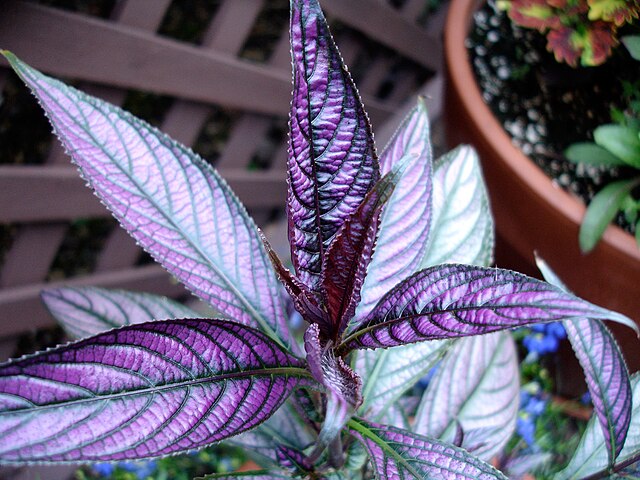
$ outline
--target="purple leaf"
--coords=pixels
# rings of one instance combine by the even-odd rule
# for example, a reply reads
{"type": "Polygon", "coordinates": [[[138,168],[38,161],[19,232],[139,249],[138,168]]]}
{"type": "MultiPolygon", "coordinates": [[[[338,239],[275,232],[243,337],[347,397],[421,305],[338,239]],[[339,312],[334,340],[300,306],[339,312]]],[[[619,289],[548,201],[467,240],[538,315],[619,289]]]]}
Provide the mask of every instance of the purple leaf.
{"type": "Polygon", "coordinates": [[[114,106],[78,91],[33,69],[8,52],[3,53],[41,103],[62,143],[91,187],[128,232],[161,264],[192,291],[224,315],[247,325],[261,328],[279,341],[288,344],[289,338],[283,304],[279,292],[280,286],[270,265],[255,226],[245,209],[226,183],[213,168],[194,153],[142,121],[114,106]]]}
{"type": "Polygon", "coordinates": [[[361,380],[340,357],[335,357],[332,348],[320,344],[320,330],[318,324],[311,324],[304,335],[304,344],[307,355],[308,367],[315,380],[326,388],[327,396],[327,406],[323,425],[318,437],[316,448],[310,457],[314,460],[341,431],[344,426],[362,402],[361,391],[361,380]]]}
{"type": "Polygon", "coordinates": [[[399,282],[414,273],[418,268],[426,249],[431,219],[432,163],[428,118],[424,101],[420,98],[416,106],[402,123],[390,143],[381,155],[380,162],[382,174],[390,172],[394,166],[404,161],[408,163],[381,215],[376,250],[368,267],[361,293],[361,301],[357,308],[356,319],[362,319],[371,311],[380,298],[399,282]]]}
{"type": "Polygon", "coordinates": [[[307,472],[313,469],[312,463],[307,456],[297,449],[288,447],[283,445],[278,445],[276,453],[280,467],[290,470],[292,474],[297,474],[307,472]]]}
{"type": "Polygon", "coordinates": [[[347,218],[353,214],[379,177],[379,169],[370,125],[357,91],[335,45],[317,0],[292,0],[291,5],[291,36],[293,71],[293,97],[290,114],[289,181],[288,205],[289,233],[294,267],[300,279],[314,291],[318,291],[324,254],[332,240],[347,218]]]}
{"type": "Polygon", "coordinates": [[[471,455],[463,449],[404,430],[389,426],[368,423],[362,420],[351,419],[348,424],[350,431],[367,449],[377,479],[402,478],[418,479],[433,478],[449,480],[484,480],[507,479],[504,475],[490,465],[471,455]]]}
{"type": "Polygon", "coordinates": [[[310,429],[303,418],[297,413],[293,396],[302,389],[298,389],[269,419],[252,430],[230,439],[224,442],[242,447],[247,451],[262,465],[278,466],[277,450],[279,445],[285,445],[299,450],[303,450],[315,441],[317,432],[310,429]]]}
{"type": "Polygon", "coordinates": [[[340,353],[357,348],[370,348],[389,347],[426,340],[461,337],[488,333],[534,323],[549,322],[575,318],[589,317],[614,320],[635,328],[635,324],[625,316],[593,305],[547,283],[507,270],[453,264],[437,266],[423,270],[402,282],[381,299],[379,303],[355,331],[346,338],[339,349],[340,353]]]}
{"type": "Polygon", "coordinates": [[[152,321],[179,318],[199,318],[203,315],[167,298],[150,294],[91,287],[63,287],[65,288],[49,289],[42,291],[41,296],[47,308],[70,336],[77,339],[84,338],[118,327],[152,321]]]}
{"type": "Polygon", "coordinates": [[[324,259],[322,270],[322,285],[327,299],[326,303],[331,322],[328,326],[320,325],[322,333],[335,341],[339,338],[353,316],[360,299],[360,292],[375,245],[380,212],[393,193],[396,183],[406,167],[406,162],[394,166],[393,170],[383,177],[368,194],[352,216],[347,219],[331,244],[324,259]]]}
{"type": "Polygon", "coordinates": [[[515,430],[520,394],[519,367],[515,344],[510,334],[504,331],[493,334],[464,338],[457,340],[440,363],[421,400],[415,419],[414,431],[420,434],[452,441],[457,429],[461,427],[464,434],[461,446],[485,461],[489,461],[503,449],[515,430]]]}
{"type": "Polygon", "coordinates": [[[200,448],[257,426],[273,414],[301,381],[309,382],[308,373],[303,364],[263,333],[237,323],[219,320],[184,319],[132,325],[68,345],[0,365],[0,461],[14,463],[41,461],[104,461],[154,457],[200,448]]]}
{"type": "MultiPolygon", "coordinates": [[[[617,343],[606,326],[599,320],[585,318],[581,319],[567,320],[563,322],[569,340],[583,369],[596,414],[602,428],[609,457],[609,464],[613,464],[623,448],[631,420],[632,400],[631,386],[627,367],[617,343]]],[[[546,279],[553,284],[566,290],[566,286],[542,259],[537,259],[538,266],[546,279]]]]}
{"type": "Polygon", "coordinates": [[[627,368],[617,343],[601,320],[581,319],[563,322],[569,340],[584,371],[588,387],[596,413],[603,431],[611,464],[622,450],[631,420],[631,388],[627,368]]]}
{"type": "MultiPolygon", "coordinates": [[[[609,446],[604,437],[603,430],[599,424],[597,415],[593,415],[587,425],[586,429],[574,454],[566,468],[555,475],[554,480],[570,480],[592,478],[611,478],[611,471],[609,457],[609,446]]],[[[640,373],[636,372],[630,379],[632,391],[632,413],[630,426],[624,446],[617,459],[616,465],[629,465],[640,460],[640,373]]]]}

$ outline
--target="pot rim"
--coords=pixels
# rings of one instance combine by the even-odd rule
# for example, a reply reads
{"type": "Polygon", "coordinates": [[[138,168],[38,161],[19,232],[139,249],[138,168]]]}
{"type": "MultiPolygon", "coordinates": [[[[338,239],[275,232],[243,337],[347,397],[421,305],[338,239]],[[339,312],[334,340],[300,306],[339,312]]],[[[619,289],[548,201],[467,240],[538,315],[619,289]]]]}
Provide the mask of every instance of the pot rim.
{"type": "MultiPolygon", "coordinates": [[[[444,47],[446,67],[449,72],[448,78],[459,93],[462,107],[473,121],[491,148],[498,152],[502,152],[502,159],[512,174],[530,189],[537,192],[543,201],[558,211],[571,222],[579,227],[586,210],[582,200],[558,186],[533,162],[516,147],[512,143],[510,137],[484,101],[472,70],[465,44],[466,36],[472,20],[472,14],[485,0],[452,0],[448,12],[444,33],[444,47]]],[[[640,252],[633,235],[610,223],[600,241],[640,262],[640,252]]]]}

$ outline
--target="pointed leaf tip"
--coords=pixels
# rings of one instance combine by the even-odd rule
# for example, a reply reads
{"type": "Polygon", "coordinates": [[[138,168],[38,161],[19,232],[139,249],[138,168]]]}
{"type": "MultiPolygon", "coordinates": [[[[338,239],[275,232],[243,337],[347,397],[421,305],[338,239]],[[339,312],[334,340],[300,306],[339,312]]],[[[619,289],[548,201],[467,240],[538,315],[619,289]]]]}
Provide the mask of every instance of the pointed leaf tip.
{"type": "Polygon", "coordinates": [[[247,325],[261,328],[283,346],[291,343],[280,288],[253,221],[235,194],[214,168],[190,150],[148,124],[117,107],[73,88],[30,67],[10,54],[12,65],[39,100],[63,145],[87,182],[120,223],[153,258],[193,292],[222,314],[247,325]]]}
{"type": "Polygon", "coordinates": [[[234,322],[205,319],[185,319],[132,325],[48,351],[29,356],[0,365],[0,463],[108,461],[154,457],[197,449],[252,428],[265,421],[278,409],[297,385],[310,377],[301,361],[285,351],[262,332],[234,322]]]}

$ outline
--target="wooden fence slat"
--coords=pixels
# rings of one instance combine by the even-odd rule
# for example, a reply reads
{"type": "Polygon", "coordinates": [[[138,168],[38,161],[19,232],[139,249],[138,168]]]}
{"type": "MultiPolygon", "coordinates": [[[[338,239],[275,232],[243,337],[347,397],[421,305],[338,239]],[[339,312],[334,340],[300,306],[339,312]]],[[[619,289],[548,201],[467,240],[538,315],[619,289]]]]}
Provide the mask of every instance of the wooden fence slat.
{"type": "Polygon", "coordinates": [[[174,139],[183,144],[189,146],[193,146],[204,123],[210,115],[211,108],[203,104],[186,101],[178,101],[174,103],[166,114],[162,124],[162,131],[166,133],[174,139]]]}
{"type": "Polygon", "coordinates": [[[173,281],[170,275],[158,265],[151,265],[143,267],[135,268],[125,270],[84,276],[57,282],[36,284],[0,290],[0,318],[4,321],[0,322],[0,338],[55,324],[53,319],[39,300],[41,291],[46,288],[54,288],[64,286],[95,286],[109,288],[117,288],[154,293],[162,295],[175,297],[188,292],[183,286],[173,281]]]}
{"type": "Polygon", "coordinates": [[[335,17],[388,47],[428,68],[435,70],[439,67],[442,58],[441,43],[437,37],[433,37],[428,31],[405,19],[403,15],[389,6],[371,2],[371,0],[323,0],[323,7],[328,15],[335,17]]]}
{"type": "Polygon", "coordinates": [[[221,155],[216,164],[216,168],[224,168],[228,167],[237,168],[246,168],[258,146],[267,133],[271,124],[271,120],[268,117],[245,114],[232,131],[229,139],[221,155]]]}
{"type": "Polygon", "coordinates": [[[209,46],[215,46],[216,50],[234,55],[242,48],[251,30],[255,20],[260,12],[264,4],[264,0],[226,0],[219,8],[212,23],[208,29],[203,44],[209,46]]]}
{"type": "Polygon", "coordinates": [[[109,236],[101,250],[96,261],[95,272],[101,272],[117,270],[132,267],[136,262],[140,256],[142,249],[138,246],[133,238],[122,228],[117,226],[109,236]]]}
{"type": "Polygon", "coordinates": [[[122,1],[116,2],[116,6],[111,18],[121,24],[152,32],[154,32],[158,29],[172,0],[130,0],[122,1]]]}
{"type": "MultiPolygon", "coordinates": [[[[291,74],[268,66],[255,64],[186,44],[165,39],[110,22],[22,2],[10,1],[0,5],[0,45],[14,52],[36,67],[51,73],[120,87],[138,89],[256,112],[274,115],[285,115],[289,106],[291,86],[291,74]]],[[[393,112],[394,106],[364,98],[371,120],[379,124],[393,112]]]]}
{"type": "MultiPolygon", "coordinates": [[[[0,166],[0,223],[23,222],[64,221],[71,218],[86,217],[104,217],[109,215],[106,209],[85,185],[73,167],[0,166]]],[[[278,207],[283,205],[286,197],[286,173],[282,171],[246,171],[234,169],[230,169],[220,172],[247,207],[278,207]]]]}
{"type": "Polygon", "coordinates": [[[10,287],[43,281],[47,276],[49,269],[68,228],[66,224],[38,224],[36,225],[21,226],[16,234],[11,248],[6,256],[0,272],[0,288],[10,287]]]}

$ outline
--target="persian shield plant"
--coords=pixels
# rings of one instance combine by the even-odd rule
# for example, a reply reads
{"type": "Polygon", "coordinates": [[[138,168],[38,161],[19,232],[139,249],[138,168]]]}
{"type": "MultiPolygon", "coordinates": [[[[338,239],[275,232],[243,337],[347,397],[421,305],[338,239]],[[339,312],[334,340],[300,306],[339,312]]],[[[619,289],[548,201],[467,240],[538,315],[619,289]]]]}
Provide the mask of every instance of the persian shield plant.
{"type": "Polygon", "coordinates": [[[432,164],[426,110],[420,100],[379,157],[368,120],[356,89],[334,43],[317,0],[291,0],[290,26],[293,67],[287,209],[293,271],[284,266],[224,180],[197,155],[128,113],[41,74],[5,50],[3,54],[38,99],[80,173],[125,229],[167,270],[216,311],[218,318],[205,318],[176,303],[150,295],[90,288],[62,288],[42,293],[47,306],[78,341],[0,365],[0,463],[117,461],[158,457],[197,449],[223,440],[245,446],[265,469],[254,473],[230,475],[257,478],[418,478],[497,479],[506,477],[487,462],[504,446],[514,427],[518,398],[517,359],[509,329],[537,322],[564,321],[587,378],[596,412],[587,447],[598,449],[598,462],[584,475],[607,475],[637,461],[640,449],[629,426],[638,419],[627,370],[615,342],[601,320],[609,319],[632,325],[629,319],[581,300],[562,288],[509,271],[491,268],[493,241],[492,223],[475,153],[463,146],[432,164]],[[436,375],[416,407],[402,396],[441,359],[436,375]],[[287,311],[291,303],[309,325],[300,340],[289,331],[287,311]]]}

